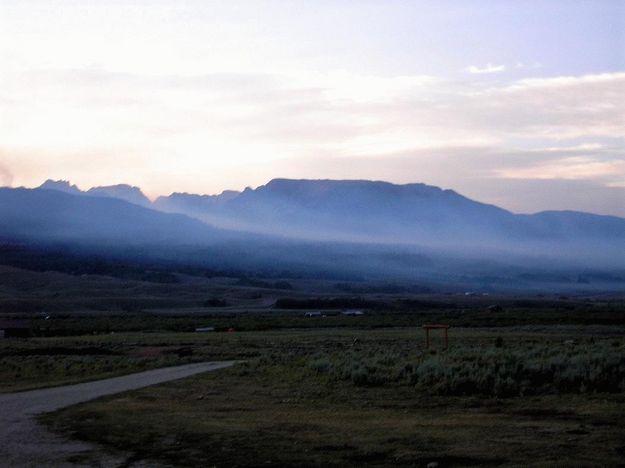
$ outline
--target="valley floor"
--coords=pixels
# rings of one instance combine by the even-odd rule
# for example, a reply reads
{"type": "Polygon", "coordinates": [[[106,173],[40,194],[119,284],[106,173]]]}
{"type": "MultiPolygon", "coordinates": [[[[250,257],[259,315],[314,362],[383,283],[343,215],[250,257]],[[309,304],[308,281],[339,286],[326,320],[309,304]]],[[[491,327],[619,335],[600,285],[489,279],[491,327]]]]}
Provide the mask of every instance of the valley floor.
{"type": "Polygon", "coordinates": [[[624,389],[619,387],[625,379],[623,327],[561,327],[451,329],[451,349],[425,350],[420,328],[290,330],[259,332],[199,334],[152,334],[114,335],[112,340],[150,347],[187,346],[195,356],[246,356],[247,362],[228,369],[101,399],[44,415],[41,420],[56,432],[130,454],[133,464],[152,459],[171,466],[424,466],[435,461],[440,466],[619,466],[625,455],[624,389]],[[459,382],[452,376],[463,376],[469,364],[474,381],[459,382]],[[499,381],[480,380],[481,372],[503,379],[499,381]],[[531,364],[521,372],[515,358],[531,364]],[[520,379],[506,387],[507,379],[520,379]],[[436,382],[428,379],[438,371],[436,382]],[[520,378],[533,379],[530,386],[520,378]]]}

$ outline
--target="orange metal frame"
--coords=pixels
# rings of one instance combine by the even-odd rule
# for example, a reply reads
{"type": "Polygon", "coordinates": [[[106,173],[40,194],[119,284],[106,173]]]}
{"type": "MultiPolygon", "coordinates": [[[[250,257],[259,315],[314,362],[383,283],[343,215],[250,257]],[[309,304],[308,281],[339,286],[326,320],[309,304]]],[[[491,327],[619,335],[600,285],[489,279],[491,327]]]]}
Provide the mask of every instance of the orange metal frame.
{"type": "Polygon", "coordinates": [[[448,330],[451,326],[444,324],[426,324],[421,327],[425,330],[426,338],[426,348],[430,348],[430,330],[435,329],[444,329],[444,337],[445,345],[444,349],[448,349],[448,330]]]}

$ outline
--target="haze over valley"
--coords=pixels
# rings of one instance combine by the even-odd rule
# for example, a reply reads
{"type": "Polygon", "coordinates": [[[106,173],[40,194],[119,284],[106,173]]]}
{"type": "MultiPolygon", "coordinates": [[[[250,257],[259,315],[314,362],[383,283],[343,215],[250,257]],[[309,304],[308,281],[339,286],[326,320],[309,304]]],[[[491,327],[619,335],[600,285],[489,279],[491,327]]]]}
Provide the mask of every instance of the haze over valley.
{"type": "Polygon", "coordinates": [[[177,193],[151,201],[136,187],[125,185],[97,187],[84,191],[68,182],[48,180],[37,189],[0,189],[0,213],[4,221],[0,232],[7,243],[114,258],[118,260],[164,262],[178,266],[190,265],[255,274],[353,279],[361,280],[414,281],[445,289],[479,287],[485,290],[622,290],[624,283],[623,246],[625,242],[625,218],[567,211],[547,211],[524,216],[467,198],[451,190],[416,183],[399,185],[378,181],[354,180],[301,180],[275,179],[257,188],[206,195],[177,193]]]}
{"type": "Polygon", "coordinates": [[[0,467],[197,468],[292,468],[622,467],[625,454],[625,2],[621,0],[90,0],[0,0],[0,467]]]}

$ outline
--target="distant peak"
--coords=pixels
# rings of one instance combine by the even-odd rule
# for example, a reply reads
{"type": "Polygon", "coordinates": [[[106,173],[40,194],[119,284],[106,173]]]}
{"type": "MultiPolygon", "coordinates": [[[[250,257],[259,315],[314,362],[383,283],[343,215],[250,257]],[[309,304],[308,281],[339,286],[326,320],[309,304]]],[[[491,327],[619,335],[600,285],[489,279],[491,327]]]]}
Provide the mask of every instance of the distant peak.
{"type": "Polygon", "coordinates": [[[102,186],[93,187],[87,191],[92,193],[99,192],[117,192],[126,193],[143,194],[142,190],[136,186],[132,186],[128,184],[116,184],[118,185],[102,186]]]}
{"type": "Polygon", "coordinates": [[[38,187],[40,189],[62,191],[62,192],[78,194],[83,193],[76,185],[72,185],[68,180],[57,180],[47,179],[42,185],[38,187]]]}
{"type": "Polygon", "coordinates": [[[104,186],[100,186],[89,189],[87,193],[90,195],[121,199],[136,204],[146,206],[151,204],[150,200],[147,198],[139,187],[133,186],[126,184],[116,184],[118,185],[104,186]]]}

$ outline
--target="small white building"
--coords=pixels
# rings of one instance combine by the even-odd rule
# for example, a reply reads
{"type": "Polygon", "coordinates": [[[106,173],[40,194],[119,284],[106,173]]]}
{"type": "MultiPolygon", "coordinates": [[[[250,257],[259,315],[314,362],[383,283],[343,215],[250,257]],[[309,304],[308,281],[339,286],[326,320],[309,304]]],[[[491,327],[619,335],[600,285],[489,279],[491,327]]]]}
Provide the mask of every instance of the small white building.
{"type": "Polygon", "coordinates": [[[345,310],[341,312],[342,315],[349,316],[360,316],[364,315],[364,311],[357,309],[348,309],[350,310],[345,310]]]}

